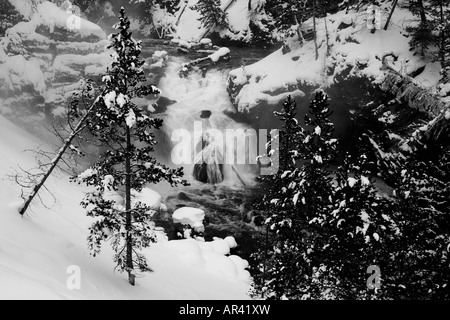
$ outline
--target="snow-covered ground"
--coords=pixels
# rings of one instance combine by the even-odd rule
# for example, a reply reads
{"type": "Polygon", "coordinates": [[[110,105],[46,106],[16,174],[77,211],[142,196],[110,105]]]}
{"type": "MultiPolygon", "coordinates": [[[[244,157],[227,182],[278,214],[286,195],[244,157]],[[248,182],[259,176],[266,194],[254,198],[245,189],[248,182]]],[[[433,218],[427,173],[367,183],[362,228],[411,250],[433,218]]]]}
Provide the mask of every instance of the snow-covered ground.
{"type": "MultiPolygon", "coordinates": [[[[236,245],[232,238],[218,239],[212,243],[193,240],[183,240],[167,241],[163,235],[160,241],[144,251],[154,272],[145,274],[137,279],[138,286],[133,287],[128,284],[125,274],[114,272],[113,254],[108,244],[104,244],[101,254],[93,258],[87,249],[86,240],[91,219],[87,217],[79,204],[83,196],[83,188],[75,184],[69,183],[65,175],[57,175],[51,179],[49,186],[59,202],[49,210],[37,204],[27,216],[21,217],[16,210],[20,202],[20,188],[6,176],[13,173],[18,164],[27,169],[34,166],[34,155],[21,152],[43,143],[19,128],[4,118],[0,116],[0,198],[0,299],[211,299],[248,299],[249,275],[245,269],[248,263],[236,256],[229,255],[230,249],[236,245]],[[80,290],[76,277],[80,275],[80,290]]],[[[50,197],[45,196],[46,204],[51,205],[50,197]]]]}
{"type": "MultiPolygon", "coordinates": [[[[350,69],[350,76],[368,77],[375,82],[382,79],[386,69],[382,61],[383,55],[392,54],[398,57],[397,61],[385,61],[389,67],[401,73],[403,69],[406,75],[424,66],[424,71],[413,80],[419,85],[434,91],[440,77],[439,73],[440,67],[439,62],[433,62],[429,55],[424,58],[410,50],[409,39],[404,27],[413,25],[418,22],[418,18],[413,16],[407,8],[397,7],[387,30],[383,29],[389,14],[391,2],[385,2],[380,9],[380,28],[373,33],[367,25],[368,13],[363,9],[358,12],[351,10],[347,15],[344,10],[334,14],[328,15],[326,19],[317,19],[318,60],[315,59],[315,52],[314,41],[310,40],[301,45],[296,35],[285,40],[290,51],[285,53],[280,49],[256,63],[230,71],[230,76],[234,83],[242,88],[236,97],[236,102],[240,111],[245,111],[266,102],[270,104],[276,104],[290,95],[295,97],[305,95],[298,86],[307,85],[325,88],[336,83],[337,76],[350,69]],[[326,35],[328,29],[328,41],[326,35]]],[[[312,19],[308,19],[303,26],[303,32],[312,29],[312,19]]]]}

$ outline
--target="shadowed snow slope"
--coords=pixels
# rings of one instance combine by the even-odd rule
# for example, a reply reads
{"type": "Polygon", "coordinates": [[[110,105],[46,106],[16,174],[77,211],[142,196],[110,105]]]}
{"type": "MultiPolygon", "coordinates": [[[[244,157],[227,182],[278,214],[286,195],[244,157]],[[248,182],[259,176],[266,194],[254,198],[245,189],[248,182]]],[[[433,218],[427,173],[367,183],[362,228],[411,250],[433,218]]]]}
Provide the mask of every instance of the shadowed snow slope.
{"type": "MultiPolygon", "coordinates": [[[[87,217],[79,204],[83,196],[83,190],[80,186],[69,183],[67,177],[61,175],[52,178],[48,185],[59,202],[49,210],[40,205],[36,205],[27,216],[22,218],[17,212],[17,208],[20,204],[20,188],[13,182],[8,179],[7,175],[13,173],[18,164],[25,168],[30,168],[35,164],[32,154],[23,153],[22,150],[35,147],[41,143],[33,137],[0,116],[0,216],[0,299],[248,299],[249,279],[245,261],[234,256],[228,256],[207,248],[215,246],[199,242],[165,241],[155,244],[145,251],[150,267],[155,271],[138,278],[136,287],[131,287],[127,282],[125,274],[114,272],[113,253],[107,243],[98,257],[92,257],[87,249],[86,240],[91,219],[87,217]],[[81,273],[81,288],[73,290],[68,289],[67,282],[74,283],[70,277],[78,266],[81,273]]],[[[51,196],[45,196],[46,204],[52,205],[51,196]]]]}

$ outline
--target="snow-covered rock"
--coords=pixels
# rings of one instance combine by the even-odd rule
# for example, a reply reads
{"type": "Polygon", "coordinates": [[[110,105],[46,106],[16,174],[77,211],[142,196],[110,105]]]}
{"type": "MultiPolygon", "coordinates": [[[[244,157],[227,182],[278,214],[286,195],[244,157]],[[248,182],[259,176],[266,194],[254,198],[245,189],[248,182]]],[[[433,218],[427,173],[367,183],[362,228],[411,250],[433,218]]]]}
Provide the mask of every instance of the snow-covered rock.
{"type": "Polygon", "coordinates": [[[46,89],[45,78],[38,61],[34,59],[28,61],[22,55],[16,55],[14,56],[4,56],[5,60],[4,64],[0,64],[0,80],[4,80],[4,86],[14,93],[14,91],[21,92],[27,86],[31,85],[37,93],[44,94],[46,89]]]}
{"type": "Polygon", "coordinates": [[[183,262],[195,267],[217,274],[224,276],[228,279],[238,279],[247,283],[249,283],[251,279],[250,274],[246,269],[249,265],[247,261],[236,255],[229,255],[229,251],[230,247],[227,244],[230,239],[227,241],[224,239],[216,238],[212,241],[203,242],[197,240],[189,239],[169,241],[167,245],[180,251],[180,257],[183,262]]]}
{"type": "Polygon", "coordinates": [[[211,39],[207,38],[204,38],[200,40],[200,44],[204,45],[208,45],[212,44],[212,43],[211,39]]]}
{"type": "Polygon", "coordinates": [[[222,58],[229,54],[230,53],[230,49],[226,47],[222,47],[212,54],[208,56],[213,62],[218,62],[220,58],[222,58]]]}
{"type": "Polygon", "coordinates": [[[75,15],[71,12],[49,1],[44,1],[38,4],[33,8],[31,1],[27,0],[21,1],[14,0],[10,2],[27,18],[31,21],[21,23],[15,27],[11,28],[7,36],[18,34],[22,35],[27,34],[28,38],[36,35],[36,30],[40,31],[38,27],[44,27],[48,29],[49,33],[49,38],[52,38],[52,34],[64,31],[65,38],[69,38],[72,34],[74,38],[80,38],[81,41],[96,42],[106,38],[105,32],[97,25],[81,17],[75,15]]]}
{"type": "Polygon", "coordinates": [[[189,207],[183,207],[178,209],[173,213],[172,218],[174,223],[180,223],[186,225],[190,225],[194,230],[199,231],[204,231],[203,221],[205,216],[205,212],[201,209],[189,207]]]}

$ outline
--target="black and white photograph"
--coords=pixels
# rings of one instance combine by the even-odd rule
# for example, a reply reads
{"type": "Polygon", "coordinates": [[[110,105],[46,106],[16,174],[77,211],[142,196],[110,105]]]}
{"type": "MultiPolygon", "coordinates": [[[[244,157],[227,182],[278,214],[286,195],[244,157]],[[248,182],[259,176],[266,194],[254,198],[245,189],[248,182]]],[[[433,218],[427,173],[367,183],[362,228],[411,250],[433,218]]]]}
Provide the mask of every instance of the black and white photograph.
{"type": "Polygon", "coordinates": [[[450,0],[0,0],[0,300],[122,300],[177,301],[149,308],[170,316],[222,319],[226,316],[268,316],[282,318],[282,313],[302,309],[301,301],[414,300],[437,301],[450,300],[450,0]]]}

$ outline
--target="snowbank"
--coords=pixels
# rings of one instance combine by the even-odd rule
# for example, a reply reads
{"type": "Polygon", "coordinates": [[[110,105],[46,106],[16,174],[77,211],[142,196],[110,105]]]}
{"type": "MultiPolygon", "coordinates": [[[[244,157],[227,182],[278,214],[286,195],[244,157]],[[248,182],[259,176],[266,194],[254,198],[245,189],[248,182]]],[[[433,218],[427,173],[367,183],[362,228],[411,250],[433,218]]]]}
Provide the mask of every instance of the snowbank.
{"type": "Polygon", "coordinates": [[[166,244],[169,247],[179,251],[181,254],[181,260],[190,265],[195,267],[228,278],[226,279],[243,281],[246,283],[250,283],[251,278],[249,272],[245,269],[249,266],[247,261],[235,255],[228,255],[230,251],[235,245],[234,238],[230,237],[223,239],[216,238],[213,242],[205,242],[189,239],[171,241],[166,244]]]}

